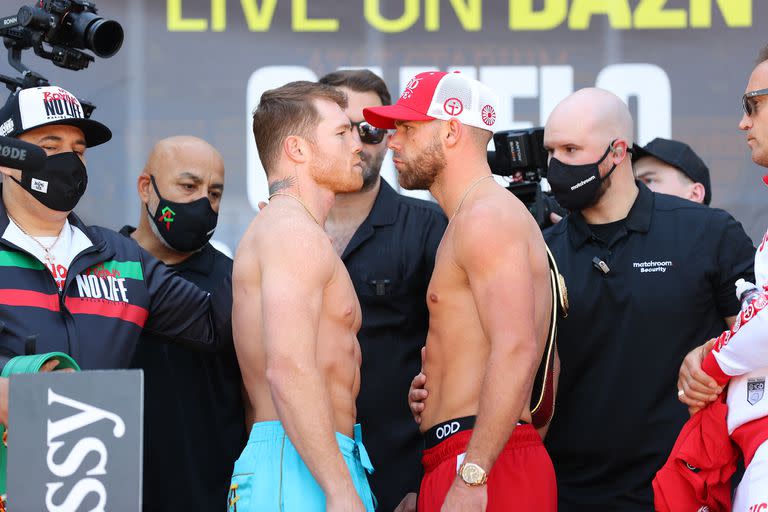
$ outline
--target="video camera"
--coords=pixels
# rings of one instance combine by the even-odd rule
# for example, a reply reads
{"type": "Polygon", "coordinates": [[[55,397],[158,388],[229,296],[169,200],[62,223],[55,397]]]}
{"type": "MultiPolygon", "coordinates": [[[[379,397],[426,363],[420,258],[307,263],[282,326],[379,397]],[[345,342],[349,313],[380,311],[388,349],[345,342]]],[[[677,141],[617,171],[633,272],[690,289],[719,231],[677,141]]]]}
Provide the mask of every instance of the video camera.
{"type": "MultiPolygon", "coordinates": [[[[38,0],[34,5],[21,7],[16,15],[0,18],[0,35],[8,52],[8,63],[23,75],[19,79],[0,74],[0,80],[12,93],[16,90],[49,85],[48,79],[28,69],[21,61],[21,51],[32,48],[36,55],[52,61],[56,66],[76,71],[84,69],[95,60],[93,56],[80,50],[90,50],[97,56],[104,58],[112,57],[122,46],[124,33],[120,24],[113,20],[108,20],[98,16],[95,4],[87,0],[38,0]]],[[[80,100],[86,118],[90,116],[96,105],[80,100]]]]}
{"type": "Polygon", "coordinates": [[[543,191],[541,180],[546,174],[548,156],[543,146],[543,137],[544,129],[539,127],[530,129],[501,131],[494,134],[493,138],[495,151],[488,151],[488,162],[493,174],[509,178],[508,190],[524,203],[540,227],[544,228],[551,225],[550,216],[552,212],[562,216],[569,213],[559,205],[550,194],[548,185],[543,191]]]}

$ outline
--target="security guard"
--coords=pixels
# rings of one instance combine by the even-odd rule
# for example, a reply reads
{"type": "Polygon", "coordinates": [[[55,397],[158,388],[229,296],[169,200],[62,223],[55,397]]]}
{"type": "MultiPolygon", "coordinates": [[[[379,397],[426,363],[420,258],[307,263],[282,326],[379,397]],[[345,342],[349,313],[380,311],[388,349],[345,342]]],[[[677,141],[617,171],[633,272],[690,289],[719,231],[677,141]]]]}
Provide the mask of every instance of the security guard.
{"type": "Polygon", "coordinates": [[[740,307],[733,290],[737,278],[752,278],[754,247],[739,223],[725,212],[668,195],[654,193],[634,179],[627,149],[631,146],[633,121],[625,104],[613,94],[600,89],[583,89],[564,99],[552,113],[545,128],[544,143],[550,156],[548,178],[558,203],[574,212],[544,234],[567,282],[570,301],[569,315],[559,326],[558,346],[561,363],[557,410],[545,441],[558,477],[559,511],[593,510],[652,511],[651,479],[667,458],[679,430],[689,415],[676,398],[677,369],[688,350],[723,331],[733,320],[740,307]]]}

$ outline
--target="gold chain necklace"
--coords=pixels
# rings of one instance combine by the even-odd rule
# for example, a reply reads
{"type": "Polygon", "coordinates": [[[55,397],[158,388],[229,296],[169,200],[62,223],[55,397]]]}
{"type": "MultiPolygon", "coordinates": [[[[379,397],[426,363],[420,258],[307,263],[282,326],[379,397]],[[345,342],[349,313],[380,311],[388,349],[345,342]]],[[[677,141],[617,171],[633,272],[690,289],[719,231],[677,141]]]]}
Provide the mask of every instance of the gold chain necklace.
{"type": "Polygon", "coordinates": [[[479,178],[474,181],[469,185],[464,193],[461,198],[454,212],[449,221],[452,221],[459,212],[464,202],[467,198],[471,191],[476,188],[483,180],[494,177],[491,175],[487,175],[479,178]]]}
{"type": "Polygon", "coordinates": [[[8,216],[14,223],[19,229],[23,233],[34,241],[38,245],[44,250],[44,258],[48,261],[49,265],[53,266],[55,260],[54,256],[50,252],[60,239],[63,232],[63,228],[56,237],[54,241],[47,247],[43,244],[35,237],[29,233],[20,225],[18,221],[7,212],[6,212],[8,216]]]}
{"type": "Polygon", "coordinates": [[[317,225],[321,225],[319,221],[303,201],[298,197],[287,193],[275,192],[268,197],[268,201],[269,200],[276,196],[284,196],[292,198],[298,202],[310,216],[314,220],[317,225]]]}

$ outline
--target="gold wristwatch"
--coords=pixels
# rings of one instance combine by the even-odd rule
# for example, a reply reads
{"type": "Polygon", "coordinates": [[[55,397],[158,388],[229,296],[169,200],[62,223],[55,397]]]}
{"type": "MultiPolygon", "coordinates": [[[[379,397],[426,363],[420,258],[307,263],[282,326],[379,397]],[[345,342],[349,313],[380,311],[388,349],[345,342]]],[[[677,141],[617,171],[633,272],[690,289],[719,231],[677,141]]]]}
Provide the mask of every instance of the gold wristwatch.
{"type": "Polygon", "coordinates": [[[487,481],[487,472],[477,464],[464,462],[461,465],[458,473],[463,482],[467,485],[472,487],[484,485],[487,481]]]}

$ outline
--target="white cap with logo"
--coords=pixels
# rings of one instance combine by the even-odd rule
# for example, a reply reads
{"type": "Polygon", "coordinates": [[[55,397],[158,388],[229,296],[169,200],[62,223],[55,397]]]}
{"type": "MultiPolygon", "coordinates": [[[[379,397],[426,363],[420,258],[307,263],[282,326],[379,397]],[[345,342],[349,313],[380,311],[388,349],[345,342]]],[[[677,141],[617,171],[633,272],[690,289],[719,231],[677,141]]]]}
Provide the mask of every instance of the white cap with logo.
{"type": "Polygon", "coordinates": [[[87,147],[99,145],[111,139],[112,135],[111,131],[103,124],[86,117],[82,105],[74,95],[62,88],[55,86],[47,86],[25,89],[21,90],[11,95],[0,111],[0,136],[6,136],[15,137],[34,128],[49,125],[70,125],[79,128],[84,134],[87,147]]]}

